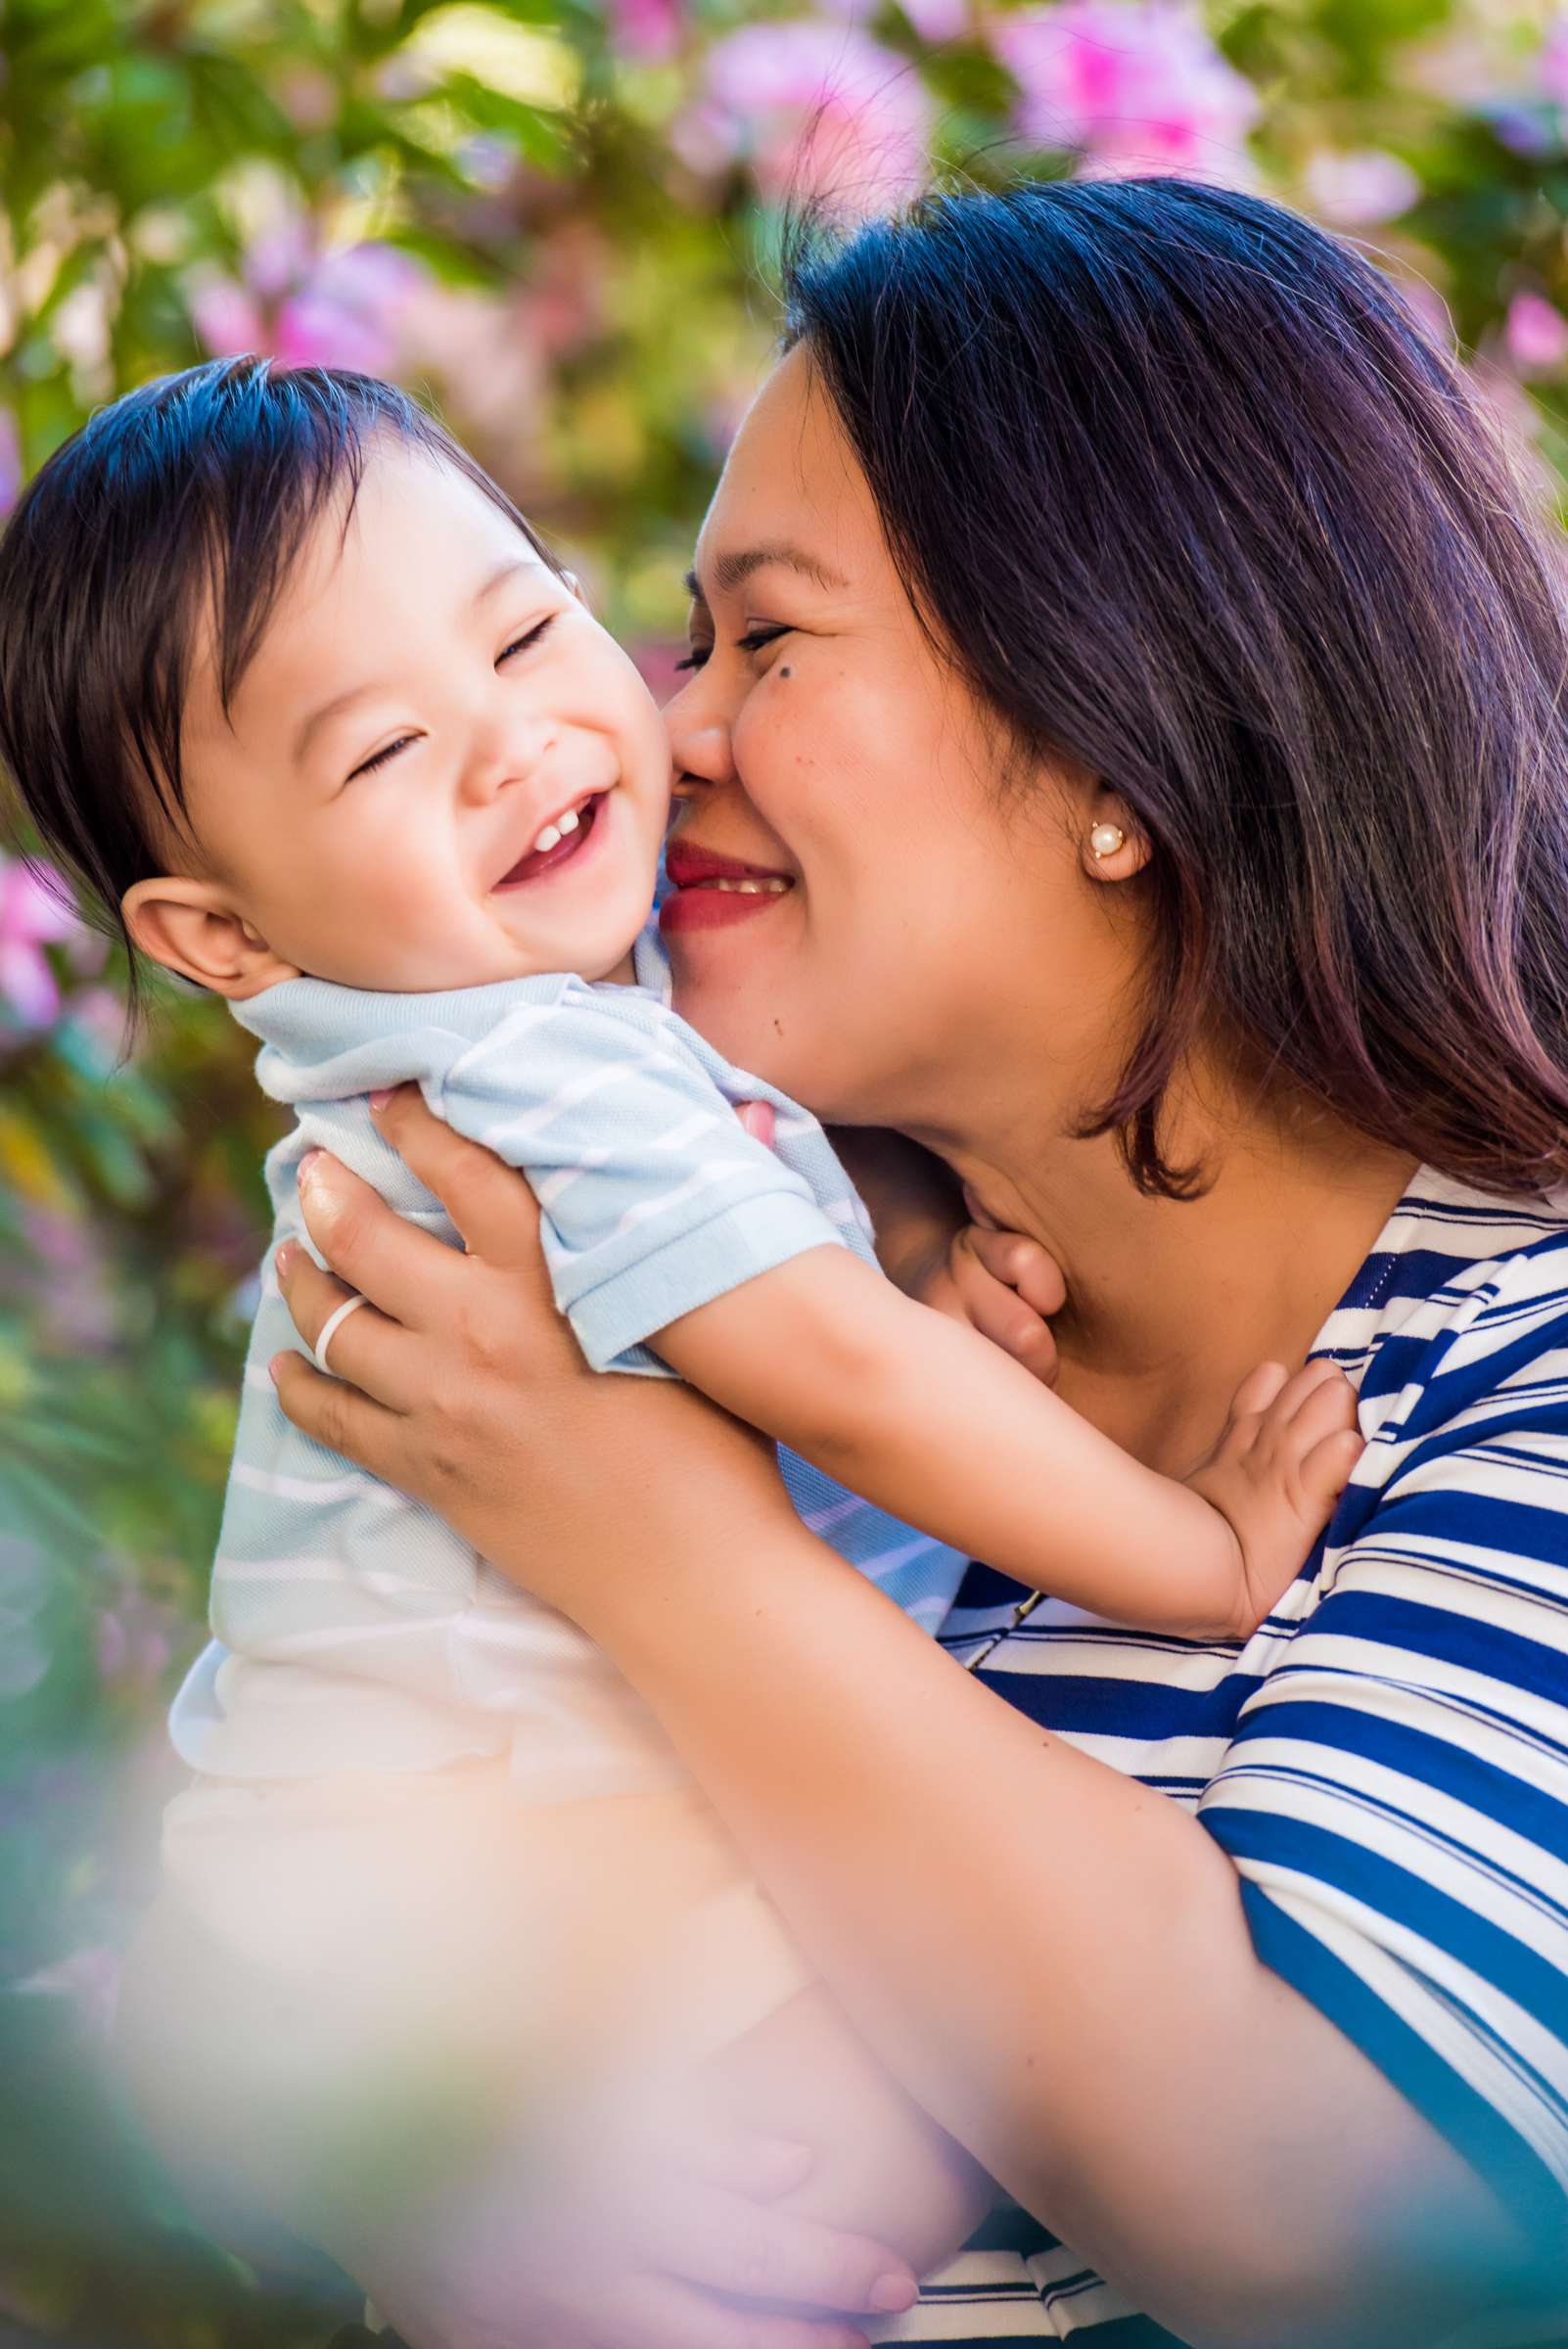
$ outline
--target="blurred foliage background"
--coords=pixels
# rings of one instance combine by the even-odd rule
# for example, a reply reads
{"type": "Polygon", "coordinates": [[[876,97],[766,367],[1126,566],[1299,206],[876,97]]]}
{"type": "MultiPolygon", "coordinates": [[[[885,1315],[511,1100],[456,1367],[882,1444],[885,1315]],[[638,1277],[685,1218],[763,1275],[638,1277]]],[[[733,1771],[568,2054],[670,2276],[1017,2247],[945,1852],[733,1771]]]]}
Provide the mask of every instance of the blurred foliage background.
{"type": "MultiPolygon", "coordinates": [[[[851,211],[897,200],[933,172],[1187,169],[1276,193],[1369,245],[1441,333],[1454,337],[1553,501],[1568,468],[1568,15],[1520,0],[827,0],[769,10],[692,0],[4,0],[0,23],[0,505],[97,403],[209,353],[257,349],[388,373],[425,393],[571,558],[658,688],[682,633],[681,571],[715,470],[773,335],[767,262],[784,193],[824,188],[851,211]]],[[[104,2065],[119,1948],[152,1865],[158,1803],[171,1782],[161,1727],[171,1683],[198,1644],[261,1225],[260,1160],[273,1128],[224,1007],[169,990],[124,1059],[115,959],[13,845],[0,858],[0,2339],[101,2344],[308,2343],[333,2314],[322,2280],[256,2273],[199,2235],[121,2111],[104,2065]]]]}

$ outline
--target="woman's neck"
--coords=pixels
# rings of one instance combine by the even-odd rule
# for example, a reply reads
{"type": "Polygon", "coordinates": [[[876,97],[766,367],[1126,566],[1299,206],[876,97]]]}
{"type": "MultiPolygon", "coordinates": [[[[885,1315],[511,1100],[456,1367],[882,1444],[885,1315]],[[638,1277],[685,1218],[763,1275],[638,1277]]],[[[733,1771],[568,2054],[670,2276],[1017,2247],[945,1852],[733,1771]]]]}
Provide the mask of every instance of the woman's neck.
{"type": "Polygon", "coordinates": [[[946,1160],[996,1222],[1036,1236],[1059,1262],[1067,1286],[1067,1305],[1055,1322],[1063,1398],[1130,1451],[1166,1473],[1184,1474],[1214,1444],[1235,1387],[1260,1360],[1301,1361],[1415,1172],[1412,1159],[1370,1143],[1325,1114],[1296,1105],[1288,1116],[1202,1115],[1189,1097],[1166,1122],[1174,1164],[1201,1163],[1212,1179],[1194,1200],[1148,1199],[1134,1189],[1112,1136],[1090,1140],[1027,1130],[1027,1123],[998,1114],[993,1130],[915,1134],[946,1160]]]}

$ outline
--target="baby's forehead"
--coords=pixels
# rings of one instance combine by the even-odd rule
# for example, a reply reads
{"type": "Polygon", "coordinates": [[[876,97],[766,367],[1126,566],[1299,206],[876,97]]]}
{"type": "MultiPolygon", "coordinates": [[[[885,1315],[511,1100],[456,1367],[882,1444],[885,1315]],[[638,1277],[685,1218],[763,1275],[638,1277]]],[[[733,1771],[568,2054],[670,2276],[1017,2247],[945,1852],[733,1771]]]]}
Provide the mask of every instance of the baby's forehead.
{"type": "Polygon", "coordinates": [[[359,479],[337,486],[274,570],[268,606],[257,614],[253,583],[228,577],[211,585],[193,641],[187,714],[192,735],[230,736],[257,717],[268,718],[342,679],[342,671],[371,671],[388,659],[389,629],[421,633],[443,613],[460,614],[512,575],[534,584],[560,576],[509,511],[460,471],[429,452],[395,443],[368,451],[359,479]],[[223,674],[223,638],[234,641],[236,617],[247,638],[243,659],[223,674]]]}

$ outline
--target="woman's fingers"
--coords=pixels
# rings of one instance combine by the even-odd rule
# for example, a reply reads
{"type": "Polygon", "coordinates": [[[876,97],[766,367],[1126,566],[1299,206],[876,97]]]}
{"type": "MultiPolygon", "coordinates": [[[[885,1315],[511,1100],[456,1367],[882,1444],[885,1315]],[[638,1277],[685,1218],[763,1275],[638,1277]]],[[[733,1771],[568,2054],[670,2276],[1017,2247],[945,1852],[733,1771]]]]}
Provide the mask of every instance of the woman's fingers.
{"type": "MultiPolygon", "coordinates": [[[[595,2349],[869,2349],[865,2335],[855,2327],[836,2319],[814,2320],[728,2306],[673,2277],[644,2275],[608,2287],[601,2306],[583,2313],[594,2328],[581,2338],[595,2349]]],[[[517,2336],[518,2349],[531,2349],[537,2335],[524,2327],[517,2336]]],[[[572,2334],[563,2331],[560,2349],[566,2349],[572,2334]]],[[[542,2341],[555,2348],[554,2336],[545,2333],[542,2341]]]]}
{"type": "Polygon", "coordinates": [[[315,1364],[399,1414],[421,1394],[418,1341],[332,1274],[319,1268],[299,1242],[288,1242],[278,1251],[275,1264],[280,1292],[301,1338],[315,1359],[315,1364]],[[330,1330],[325,1364],[320,1355],[322,1335],[330,1330]]]}
{"type": "Polygon", "coordinates": [[[384,1097],[372,1097],[376,1128],[445,1208],[470,1253],[508,1268],[536,1268],[541,1289],[549,1286],[538,1249],[538,1209],[528,1181],[489,1150],[456,1132],[428,1109],[417,1087],[405,1084],[384,1097]]]}
{"type": "Polygon", "coordinates": [[[769,1148],[773,1147],[776,1134],[776,1114],[772,1105],[764,1101],[755,1100],[735,1104],[735,1114],[744,1130],[769,1148]]]}
{"type": "Polygon", "coordinates": [[[918,2287],[902,2262],[872,2240],[682,2178],[652,2199],[643,2239],[650,2262],[689,2282],[750,2301],[775,2301],[844,2313],[895,2313],[912,2304],[918,2287]]]}
{"type": "Polygon", "coordinates": [[[324,1152],[314,1151],[300,1163],[298,1181],[301,1210],[309,1236],[322,1257],[346,1287],[364,1296],[391,1319],[413,1331],[440,1325],[462,1282],[463,1260],[454,1249],[400,1218],[368,1183],[324,1152]]]}
{"type": "Polygon", "coordinates": [[[293,1424],[329,1451],[344,1455],[393,1486],[403,1488],[396,1468],[405,1449],[400,1416],[339,1379],[322,1374],[302,1355],[287,1352],[275,1357],[269,1366],[282,1409],[293,1424]]]}
{"type": "Polygon", "coordinates": [[[676,2131],[667,2125],[660,2130],[657,2158],[693,2180],[759,2202],[769,2202],[798,2188],[811,2172],[816,2159],[815,2148],[803,2142],[695,2122],[676,2131]]]}

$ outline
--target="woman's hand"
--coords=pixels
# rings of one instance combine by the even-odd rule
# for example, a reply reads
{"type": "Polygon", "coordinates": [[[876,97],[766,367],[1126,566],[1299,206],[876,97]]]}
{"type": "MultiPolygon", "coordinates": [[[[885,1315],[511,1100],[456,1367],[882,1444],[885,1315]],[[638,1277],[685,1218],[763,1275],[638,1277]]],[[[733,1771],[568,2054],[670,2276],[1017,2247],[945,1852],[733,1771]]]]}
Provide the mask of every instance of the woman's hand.
{"type": "Polygon", "coordinates": [[[871,2313],[890,2280],[904,2287],[898,2306],[915,2290],[900,2261],[877,2245],[776,2206],[810,2171],[809,2149],[765,2139],[662,2128],[585,2165],[542,2194],[531,2164],[515,2177],[498,2168],[483,2194],[468,2194],[446,2224],[402,2231],[351,2250],[351,2266],[384,2316],[414,2349],[867,2349],[854,2315],[871,2313]]]}
{"type": "Polygon", "coordinates": [[[279,1251],[279,1283],[305,1345],[312,1346],[331,1315],[355,1293],[368,1300],[333,1331],[327,1377],[303,1354],[282,1353],[270,1365],[284,1411],[302,1432],[421,1500],[533,1593],[582,1621],[599,1593],[667,1543],[677,1548],[770,1514],[795,1527],[770,1445],[675,1381],[600,1375],[589,1370],[555,1306],[539,1245],[537,1208],[526,1178],[436,1119],[411,1086],[389,1095],[374,1112],[379,1130],[446,1208],[466,1246],[461,1253],[404,1221],[365,1183],[320,1152],[301,1162],[299,1187],[307,1230],[332,1271],[323,1273],[298,1245],[279,1251]]]}

